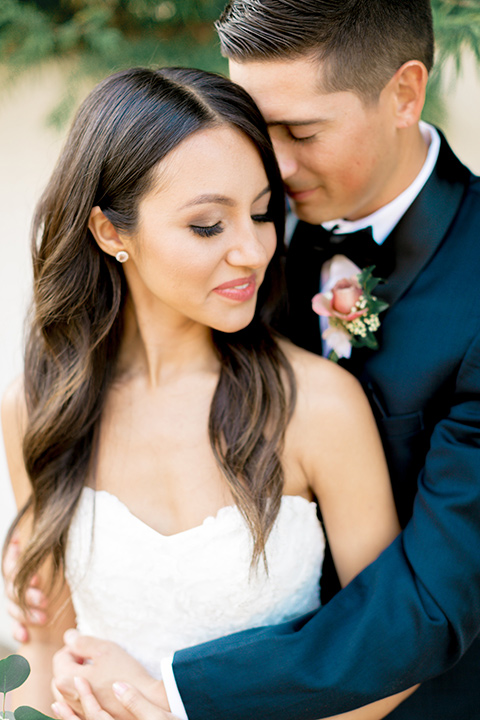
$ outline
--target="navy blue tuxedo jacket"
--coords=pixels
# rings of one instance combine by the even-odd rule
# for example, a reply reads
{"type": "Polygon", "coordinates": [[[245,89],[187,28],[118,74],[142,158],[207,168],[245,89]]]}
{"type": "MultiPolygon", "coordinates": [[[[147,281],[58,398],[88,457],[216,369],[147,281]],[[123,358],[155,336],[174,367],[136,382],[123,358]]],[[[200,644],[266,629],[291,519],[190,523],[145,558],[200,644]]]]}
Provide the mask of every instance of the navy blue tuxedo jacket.
{"type": "MultiPolygon", "coordinates": [[[[243,632],[175,654],[174,671],[190,720],[311,720],[340,713],[422,682],[421,688],[388,717],[394,720],[461,720],[480,717],[480,415],[480,181],[459,162],[443,139],[436,168],[423,190],[385,242],[394,244],[395,267],[387,283],[375,292],[391,304],[382,317],[379,351],[355,350],[345,365],[360,379],[370,399],[384,443],[403,532],[382,555],[317,612],[285,624],[243,632]]],[[[297,344],[321,353],[318,318],[311,310],[311,298],[318,290],[320,266],[302,260],[303,248],[320,229],[300,222],[286,257],[290,305],[289,334],[297,344]]]]}

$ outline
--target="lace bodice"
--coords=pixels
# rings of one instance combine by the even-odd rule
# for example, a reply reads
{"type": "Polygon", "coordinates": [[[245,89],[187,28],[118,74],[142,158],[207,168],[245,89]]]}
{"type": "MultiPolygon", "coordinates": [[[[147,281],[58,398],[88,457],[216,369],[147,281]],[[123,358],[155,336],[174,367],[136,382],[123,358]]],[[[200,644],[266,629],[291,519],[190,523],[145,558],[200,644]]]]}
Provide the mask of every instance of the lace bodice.
{"type": "Polygon", "coordinates": [[[247,628],[281,622],[319,607],[319,582],[325,542],[314,504],[298,496],[284,496],[278,517],[267,543],[268,576],[261,561],[255,571],[250,570],[252,544],[250,534],[237,506],[227,506],[195,528],[170,536],[161,535],[139,519],[115,495],[85,487],[70,527],[66,556],[66,576],[71,589],[79,631],[117,642],[145,666],[153,676],[160,677],[160,660],[177,650],[247,628]]]}

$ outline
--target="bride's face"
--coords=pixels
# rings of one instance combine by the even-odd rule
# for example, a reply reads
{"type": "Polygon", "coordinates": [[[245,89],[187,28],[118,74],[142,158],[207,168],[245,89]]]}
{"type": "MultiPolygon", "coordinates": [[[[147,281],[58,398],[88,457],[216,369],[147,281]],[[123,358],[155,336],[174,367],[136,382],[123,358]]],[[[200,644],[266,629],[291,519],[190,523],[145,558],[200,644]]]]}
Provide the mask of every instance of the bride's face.
{"type": "Polygon", "coordinates": [[[239,131],[225,126],[200,131],[187,138],[159,164],[153,189],[140,201],[138,226],[133,236],[120,236],[130,257],[123,267],[136,311],[146,307],[175,322],[188,320],[226,332],[235,332],[246,326],[253,318],[258,290],[275,249],[276,235],[273,223],[267,212],[270,196],[268,179],[258,151],[250,140],[239,131]]]}

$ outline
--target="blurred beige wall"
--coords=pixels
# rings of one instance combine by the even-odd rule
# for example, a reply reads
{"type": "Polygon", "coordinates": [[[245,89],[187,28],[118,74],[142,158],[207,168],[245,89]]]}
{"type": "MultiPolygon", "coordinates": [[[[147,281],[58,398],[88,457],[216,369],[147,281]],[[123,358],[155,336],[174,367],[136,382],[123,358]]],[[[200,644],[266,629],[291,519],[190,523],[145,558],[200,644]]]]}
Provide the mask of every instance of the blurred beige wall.
{"type": "MultiPolygon", "coordinates": [[[[29,244],[29,227],[34,206],[52,169],[63,140],[63,134],[46,127],[46,118],[59,99],[63,85],[60,70],[51,66],[33,72],[22,78],[10,88],[0,92],[0,394],[21,368],[22,324],[30,293],[29,244]]],[[[453,148],[464,162],[480,174],[479,120],[480,116],[480,80],[472,58],[466,58],[463,76],[449,86],[448,95],[450,117],[446,131],[453,148]]],[[[0,442],[0,542],[13,515],[14,505],[9,485],[2,444],[0,442]]],[[[9,643],[9,626],[4,608],[3,593],[0,585],[0,642],[9,643]]]]}

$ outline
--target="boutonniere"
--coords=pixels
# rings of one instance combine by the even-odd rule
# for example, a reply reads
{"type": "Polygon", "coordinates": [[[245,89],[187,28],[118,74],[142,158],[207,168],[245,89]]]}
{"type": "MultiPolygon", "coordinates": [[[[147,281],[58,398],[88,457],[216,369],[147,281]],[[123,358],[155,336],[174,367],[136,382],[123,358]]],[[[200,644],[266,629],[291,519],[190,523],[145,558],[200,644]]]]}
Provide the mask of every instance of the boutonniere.
{"type": "Polygon", "coordinates": [[[366,347],[378,350],[378,342],[375,335],[380,326],[379,314],[388,308],[388,304],[371,293],[382,279],[373,276],[375,265],[362,270],[344,256],[335,256],[331,262],[329,280],[323,292],[312,297],[312,308],[317,314],[328,318],[328,328],[322,333],[322,337],[331,349],[328,358],[336,362],[342,357],[349,358],[353,347],[366,347]]]}

